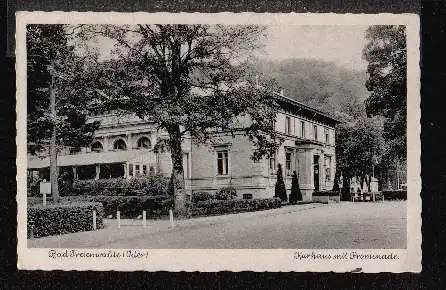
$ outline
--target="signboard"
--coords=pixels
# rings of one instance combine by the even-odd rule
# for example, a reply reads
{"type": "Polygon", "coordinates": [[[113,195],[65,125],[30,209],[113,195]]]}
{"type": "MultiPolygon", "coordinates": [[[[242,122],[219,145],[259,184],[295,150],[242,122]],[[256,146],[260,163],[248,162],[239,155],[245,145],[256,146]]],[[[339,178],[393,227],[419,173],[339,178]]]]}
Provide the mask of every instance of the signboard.
{"type": "Polygon", "coordinates": [[[51,183],[49,182],[40,182],[40,194],[44,194],[49,195],[51,194],[51,183]]]}

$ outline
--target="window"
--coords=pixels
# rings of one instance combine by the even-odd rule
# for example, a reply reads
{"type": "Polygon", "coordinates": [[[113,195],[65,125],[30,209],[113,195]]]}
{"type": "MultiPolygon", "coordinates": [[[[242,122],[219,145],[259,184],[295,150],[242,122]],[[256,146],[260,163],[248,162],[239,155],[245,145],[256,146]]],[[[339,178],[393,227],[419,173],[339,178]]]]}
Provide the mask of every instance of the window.
{"type": "Polygon", "coordinates": [[[79,147],[70,147],[70,154],[76,154],[81,153],[81,148],[79,147]]]}
{"type": "Polygon", "coordinates": [[[303,138],[305,138],[305,125],[304,121],[300,121],[300,136],[303,138]]]}
{"type": "Polygon", "coordinates": [[[91,151],[96,152],[101,152],[103,151],[103,147],[101,142],[98,141],[94,142],[91,146],[91,151]]]}
{"type": "Polygon", "coordinates": [[[140,175],[140,165],[135,165],[135,176],[138,175],[140,175]]]}
{"type": "Polygon", "coordinates": [[[114,143],[114,147],[113,145],[114,150],[126,150],[126,146],[127,148],[126,142],[122,139],[117,139],[114,143]]]}
{"type": "Polygon", "coordinates": [[[137,144],[137,148],[139,149],[144,148],[148,149],[151,148],[151,143],[149,138],[147,137],[142,137],[138,139],[137,144]]]}
{"type": "Polygon", "coordinates": [[[292,175],[293,168],[292,163],[292,155],[293,155],[291,151],[287,151],[285,154],[286,160],[285,159],[286,170],[286,174],[290,176],[292,175]]]}
{"type": "Polygon", "coordinates": [[[331,182],[332,178],[331,177],[331,156],[325,156],[325,178],[326,182],[331,182]]]}
{"type": "Polygon", "coordinates": [[[317,132],[318,134],[317,129],[317,125],[313,125],[313,132],[314,136],[313,134],[314,140],[318,140],[318,136],[317,132]]]}
{"type": "Polygon", "coordinates": [[[229,165],[228,158],[228,150],[219,150],[221,151],[217,151],[217,171],[218,175],[228,175],[229,170],[228,169],[229,165]]]}
{"type": "Polygon", "coordinates": [[[327,145],[330,144],[329,131],[326,127],[325,129],[325,142],[327,145]]]}
{"type": "Polygon", "coordinates": [[[252,199],[253,197],[253,195],[251,194],[243,194],[243,199],[252,199]]]}
{"type": "Polygon", "coordinates": [[[291,133],[291,118],[288,116],[286,116],[285,121],[285,133],[290,135],[291,133]]]}
{"type": "Polygon", "coordinates": [[[269,168],[271,173],[274,174],[276,170],[276,157],[277,156],[273,155],[271,157],[270,155],[269,162],[269,168]]]}
{"type": "Polygon", "coordinates": [[[147,175],[147,166],[146,165],[142,165],[142,173],[143,175],[147,175]]]}
{"type": "Polygon", "coordinates": [[[129,164],[129,176],[133,176],[133,164],[129,164]]]}

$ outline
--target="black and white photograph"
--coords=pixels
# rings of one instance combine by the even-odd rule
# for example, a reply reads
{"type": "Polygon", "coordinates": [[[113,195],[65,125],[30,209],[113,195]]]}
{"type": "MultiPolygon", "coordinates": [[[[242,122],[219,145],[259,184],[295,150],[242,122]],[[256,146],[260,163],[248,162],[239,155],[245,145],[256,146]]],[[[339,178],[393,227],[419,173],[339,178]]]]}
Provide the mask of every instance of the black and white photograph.
{"type": "Polygon", "coordinates": [[[281,259],[288,271],[318,270],[314,263],[322,265],[321,269],[343,270],[342,266],[370,264],[371,271],[381,271],[386,265],[393,271],[419,271],[421,266],[421,211],[419,161],[419,71],[418,18],[342,16],[302,18],[292,14],[274,18],[270,15],[176,15],[100,13],[41,13],[18,14],[17,36],[17,161],[19,264],[28,269],[67,269],[91,269],[100,264],[117,270],[140,269],[172,270],[164,261],[156,265],[156,261],[178,257],[178,270],[190,264],[194,271],[212,262],[213,250],[224,269],[233,264],[235,268],[254,269],[262,252],[265,256],[260,268],[272,265],[272,270],[281,269],[281,259]],[[274,250],[281,254],[274,258],[274,250]]]}

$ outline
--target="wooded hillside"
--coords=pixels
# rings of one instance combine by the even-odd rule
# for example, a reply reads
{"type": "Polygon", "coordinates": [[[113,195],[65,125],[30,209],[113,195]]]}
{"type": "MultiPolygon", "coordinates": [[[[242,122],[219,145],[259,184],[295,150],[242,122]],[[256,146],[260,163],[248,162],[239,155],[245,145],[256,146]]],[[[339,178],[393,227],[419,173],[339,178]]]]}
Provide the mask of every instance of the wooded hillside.
{"type": "Polygon", "coordinates": [[[258,60],[255,65],[257,70],[266,77],[275,79],[284,90],[285,96],[292,98],[305,104],[330,113],[334,113],[338,112],[348,113],[350,107],[360,106],[361,112],[364,106],[363,102],[369,94],[365,86],[366,78],[366,72],[349,70],[333,63],[318,60],[304,59],[286,59],[288,60],[276,61],[258,60]]]}

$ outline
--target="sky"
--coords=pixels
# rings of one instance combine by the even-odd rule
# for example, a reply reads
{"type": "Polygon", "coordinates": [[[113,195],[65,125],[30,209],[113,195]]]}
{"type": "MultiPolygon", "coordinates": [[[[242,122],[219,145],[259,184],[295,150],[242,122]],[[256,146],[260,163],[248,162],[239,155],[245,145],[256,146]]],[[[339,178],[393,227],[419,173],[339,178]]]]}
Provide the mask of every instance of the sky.
{"type": "MultiPolygon", "coordinates": [[[[317,59],[335,63],[348,69],[365,71],[367,64],[362,58],[362,50],[366,42],[365,37],[365,32],[368,26],[282,26],[269,26],[267,29],[267,37],[264,43],[265,47],[257,54],[260,58],[264,58],[274,60],[280,60],[290,58],[294,58],[317,59]]],[[[110,56],[110,50],[113,46],[113,42],[107,39],[102,38],[99,42],[102,57],[106,58],[110,56]]]]}
{"type": "Polygon", "coordinates": [[[288,58],[295,58],[318,59],[333,62],[348,69],[361,70],[366,70],[367,63],[362,58],[362,49],[366,43],[365,36],[365,32],[368,26],[269,26],[267,32],[268,36],[261,57],[274,60],[280,60],[288,58]]]}

